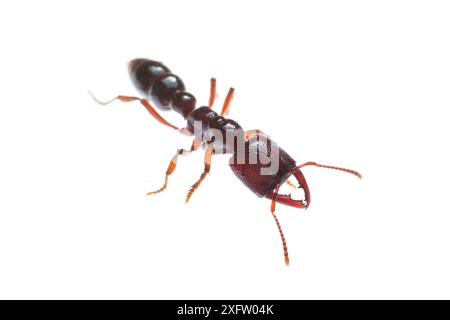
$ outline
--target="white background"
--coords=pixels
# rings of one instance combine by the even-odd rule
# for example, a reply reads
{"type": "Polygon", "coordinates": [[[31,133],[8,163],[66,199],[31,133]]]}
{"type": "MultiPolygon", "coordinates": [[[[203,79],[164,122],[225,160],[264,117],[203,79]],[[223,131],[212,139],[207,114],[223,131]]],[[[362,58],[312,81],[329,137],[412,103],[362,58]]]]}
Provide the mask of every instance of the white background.
{"type": "MultiPolygon", "coordinates": [[[[450,100],[450,5],[444,1],[145,1],[91,1],[87,2],[35,1],[2,2],[0,6],[0,155],[0,298],[450,298],[450,237],[448,128],[450,100]],[[312,191],[312,206],[306,211],[279,205],[276,211],[286,234],[292,265],[285,267],[278,231],[269,211],[270,201],[256,197],[234,177],[224,156],[213,157],[212,172],[187,205],[183,202],[187,191],[203,170],[203,152],[181,159],[165,193],[150,198],[144,194],[160,186],[170,159],[178,147],[189,147],[191,140],[159,124],[138,104],[115,104],[105,107],[95,104],[86,93],[91,90],[104,100],[119,94],[136,94],[127,74],[126,63],[137,56],[163,61],[182,79],[201,104],[207,103],[210,76],[218,77],[219,108],[229,86],[237,87],[230,114],[246,129],[259,128],[266,132],[300,163],[310,161],[349,167],[363,172],[363,181],[342,173],[310,167],[303,170],[312,191]]],[[[165,113],[169,120],[182,127],[182,118],[174,113],[165,113]]]]}

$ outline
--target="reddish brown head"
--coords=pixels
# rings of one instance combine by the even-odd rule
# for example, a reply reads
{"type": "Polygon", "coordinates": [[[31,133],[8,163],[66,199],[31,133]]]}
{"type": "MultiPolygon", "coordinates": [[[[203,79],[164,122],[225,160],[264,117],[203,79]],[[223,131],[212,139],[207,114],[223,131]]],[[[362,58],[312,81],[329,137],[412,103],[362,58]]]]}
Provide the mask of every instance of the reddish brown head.
{"type": "Polygon", "coordinates": [[[273,198],[276,187],[282,184],[292,175],[297,179],[300,188],[304,190],[305,196],[305,200],[298,200],[292,199],[290,195],[286,195],[278,194],[275,198],[277,202],[287,205],[299,208],[307,208],[310,203],[310,192],[306,181],[300,169],[296,168],[295,160],[291,157],[273,141],[266,136],[261,134],[253,137],[245,143],[244,155],[235,154],[229,161],[229,165],[236,176],[252,191],[260,197],[273,198]]]}

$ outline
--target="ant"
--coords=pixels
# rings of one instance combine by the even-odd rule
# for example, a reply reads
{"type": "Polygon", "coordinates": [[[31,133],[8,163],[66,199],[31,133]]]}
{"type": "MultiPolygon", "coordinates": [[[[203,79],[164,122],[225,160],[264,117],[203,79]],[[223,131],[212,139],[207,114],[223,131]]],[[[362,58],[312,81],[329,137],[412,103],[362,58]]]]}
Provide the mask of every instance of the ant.
{"type": "Polygon", "coordinates": [[[204,169],[200,177],[190,188],[186,197],[186,203],[210,172],[212,156],[219,153],[231,154],[229,165],[236,176],[253,192],[260,197],[271,198],[271,212],[275,220],[282,242],[284,253],[285,263],[289,266],[289,257],[285,237],[275,212],[275,206],[276,202],[302,209],[307,209],[311,202],[310,190],[303,174],[300,169],[307,166],[313,166],[343,171],[362,178],[361,174],[353,170],[311,162],[307,162],[300,165],[296,164],[295,160],[273,142],[268,136],[258,129],[243,131],[241,127],[236,121],[226,118],[234,92],[234,88],[230,88],[223,104],[220,114],[212,110],[216,96],[216,78],[210,78],[210,93],[208,106],[196,107],[196,101],[195,96],[185,90],[185,86],[181,79],[160,62],[142,58],[132,60],[128,66],[130,76],[136,88],[145,98],[120,95],[107,102],[102,102],[98,100],[91,94],[94,100],[101,105],[106,105],[116,100],[127,102],[139,101],[155,119],[162,124],[194,138],[190,149],[178,149],[172,158],[166,171],[164,183],[160,188],[146,194],[151,195],[159,193],[166,189],[169,177],[176,168],[179,155],[185,156],[197,150],[201,145],[205,150],[204,169]],[[187,122],[187,126],[181,129],[166,121],[151,104],[162,110],[173,110],[182,115],[187,122]],[[285,182],[295,188],[303,188],[304,200],[293,199],[290,195],[279,194],[280,186],[285,182]],[[271,174],[263,173],[263,170],[274,163],[278,164],[271,174]],[[287,179],[292,175],[297,179],[298,187],[287,179]],[[240,153],[238,145],[243,146],[240,153]],[[217,140],[218,135],[223,138],[217,140]]]}

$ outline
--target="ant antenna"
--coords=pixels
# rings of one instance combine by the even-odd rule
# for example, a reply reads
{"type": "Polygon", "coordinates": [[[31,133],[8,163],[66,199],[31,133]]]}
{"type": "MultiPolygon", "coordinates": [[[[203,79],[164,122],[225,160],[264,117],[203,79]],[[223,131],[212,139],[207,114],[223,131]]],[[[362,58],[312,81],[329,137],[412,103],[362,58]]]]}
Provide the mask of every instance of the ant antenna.
{"type": "Polygon", "coordinates": [[[283,246],[285,261],[285,263],[288,267],[289,263],[289,258],[287,246],[285,238],[280,224],[276,215],[275,214],[275,209],[276,197],[277,197],[280,185],[278,184],[276,187],[272,198],[271,209],[272,216],[273,216],[277,225],[281,238],[283,246]]]}
{"type": "Polygon", "coordinates": [[[349,173],[361,179],[362,179],[362,175],[358,172],[353,170],[339,167],[332,166],[319,164],[315,162],[309,162],[305,163],[296,167],[296,169],[299,169],[306,166],[314,166],[324,168],[332,169],[341,171],[349,173]]]}

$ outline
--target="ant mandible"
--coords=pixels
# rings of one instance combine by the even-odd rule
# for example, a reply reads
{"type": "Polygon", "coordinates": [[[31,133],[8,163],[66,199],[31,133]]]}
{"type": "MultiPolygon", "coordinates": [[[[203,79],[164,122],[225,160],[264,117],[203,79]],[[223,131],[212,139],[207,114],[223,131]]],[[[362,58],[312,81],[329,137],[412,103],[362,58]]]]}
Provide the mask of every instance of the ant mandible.
{"type": "Polygon", "coordinates": [[[147,194],[150,195],[159,193],[166,189],[168,182],[168,177],[174,172],[179,155],[185,156],[195,151],[201,146],[205,147],[204,170],[200,177],[190,188],[186,197],[186,203],[190,199],[193,193],[200,185],[210,171],[212,155],[219,153],[231,154],[229,165],[236,176],[253,192],[260,197],[265,197],[271,199],[271,212],[274,218],[281,237],[286,265],[290,265],[285,237],[275,212],[275,202],[299,208],[307,209],[311,201],[309,188],[303,174],[300,169],[307,166],[313,166],[343,171],[361,178],[361,174],[353,170],[310,162],[297,165],[294,159],[290,156],[265,134],[260,129],[242,131],[242,127],[235,121],[224,117],[228,112],[229,107],[235,88],[230,88],[224,101],[220,115],[212,109],[216,95],[216,81],[213,77],[210,82],[210,93],[208,106],[196,107],[196,100],[194,96],[185,90],[185,86],[180,78],[174,74],[162,63],[146,59],[134,59],[129,64],[129,73],[135,86],[145,98],[120,95],[107,102],[102,102],[98,100],[91,94],[95,101],[102,105],[106,105],[116,100],[124,102],[139,101],[157,121],[186,135],[195,136],[190,149],[178,149],[170,162],[165,174],[165,180],[162,187],[147,194]],[[187,122],[187,126],[181,129],[168,122],[154,108],[147,98],[157,107],[162,110],[173,110],[182,115],[187,122]],[[293,199],[290,195],[279,194],[280,185],[286,182],[294,188],[302,188],[304,192],[304,199],[300,200],[293,199]],[[261,171],[276,160],[278,165],[273,174],[265,174],[261,171]],[[243,146],[243,161],[239,161],[238,144],[243,146]],[[297,179],[298,187],[287,179],[292,175],[297,179]],[[214,139],[218,136],[226,137],[228,139],[214,139]],[[249,161],[252,156],[254,161],[249,161]]]}

